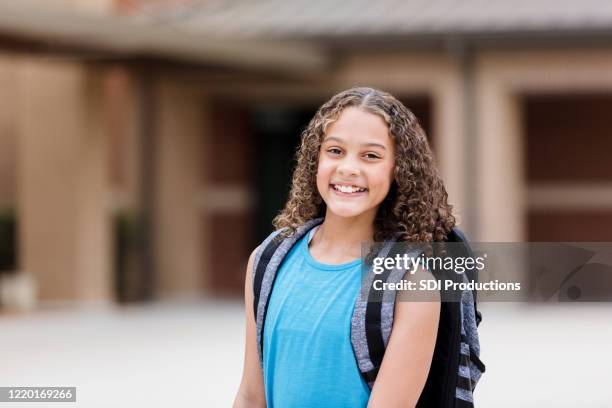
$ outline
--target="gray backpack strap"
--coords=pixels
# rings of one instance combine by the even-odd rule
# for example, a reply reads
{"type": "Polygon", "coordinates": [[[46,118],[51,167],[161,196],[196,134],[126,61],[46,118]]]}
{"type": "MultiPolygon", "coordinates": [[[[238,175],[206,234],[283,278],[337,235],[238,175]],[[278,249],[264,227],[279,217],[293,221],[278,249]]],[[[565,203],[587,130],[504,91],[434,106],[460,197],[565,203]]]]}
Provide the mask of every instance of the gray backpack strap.
{"type": "Polygon", "coordinates": [[[296,230],[294,234],[284,238],[281,233],[284,229],[275,231],[267,237],[261,245],[257,248],[253,266],[253,275],[254,313],[256,325],[257,342],[257,346],[260,363],[263,367],[263,333],[265,318],[267,311],[268,304],[277,271],[281,264],[287,254],[297,241],[301,238],[312,228],[322,223],[323,218],[318,218],[307,222],[296,230]]]}
{"type": "MultiPolygon", "coordinates": [[[[485,371],[485,367],[480,358],[480,349],[473,295],[471,290],[463,290],[460,306],[461,318],[461,332],[460,353],[458,379],[456,393],[456,398],[463,401],[473,404],[473,392],[477,383],[482,375],[485,371]]],[[[469,282],[468,278],[464,275],[464,282],[469,282]]]]}
{"type": "MultiPolygon", "coordinates": [[[[368,387],[372,389],[383,359],[385,350],[390,338],[393,321],[396,296],[396,291],[378,291],[373,289],[373,280],[381,280],[388,283],[396,283],[402,280],[406,272],[402,269],[387,270],[379,275],[374,274],[371,267],[362,278],[361,292],[357,297],[351,321],[351,342],[360,372],[368,387]]],[[[403,243],[385,242],[376,255],[380,257],[393,257],[397,254],[402,253],[403,243]]],[[[408,256],[418,256],[420,252],[416,251],[408,256]]]]}

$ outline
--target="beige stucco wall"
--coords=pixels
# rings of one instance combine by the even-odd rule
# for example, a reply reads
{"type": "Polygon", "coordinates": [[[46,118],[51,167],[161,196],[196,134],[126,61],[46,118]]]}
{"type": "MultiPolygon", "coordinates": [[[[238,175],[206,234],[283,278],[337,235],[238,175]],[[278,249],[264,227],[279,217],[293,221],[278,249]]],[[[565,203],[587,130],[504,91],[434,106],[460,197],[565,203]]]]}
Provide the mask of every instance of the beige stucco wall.
{"type": "Polygon", "coordinates": [[[202,162],[203,146],[203,102],[199,92],[188,86],[162,81],[156,86],[156,135],[157,141],[155,171],[156,178],[155,229],[155,241],[158,297],[184,296],[193,297],[202,293],[203,271],[203,232],[202,217],[198,201],[198,194],[201,188],[204,166],[202,162]]]}
{"type": "Polygon", "coordinates": [[[127,68],[118,66],[109,67],[105,76],[105,116],[109,133],[109,151],[107,172],[109,177],[111,192],[110,205],[113,212],[124,211],[137,211],[140,205],[140,189],[142,165],[141,156],[141,118],[140,101],[137,76],[127,68]]]}
{"type": "Polygon", "coordinates": [[[2,96],[0,99],[0,210],[10,208],[14,208],[16,204],[16,144],[17,140],[16,129],[16,121],[17,107],[20,95],[16,79],[17,77],[17,66],[11,54],[0,55],[0,88],[2,96]]]}
{"type": "Polygon", "coordinates": [[[20,267],[35,276],[39,289],[40,298],[44,300],[73,300],[108,301],[111,297],[110,248],[108,214],[108,195],[106,165],[106,136],[103,124],[103,73],[76,63],[37,59],[21,59],[18,80],[21,96],[18,119],[19,142],[18,147],[18,183],[20,267]]]}

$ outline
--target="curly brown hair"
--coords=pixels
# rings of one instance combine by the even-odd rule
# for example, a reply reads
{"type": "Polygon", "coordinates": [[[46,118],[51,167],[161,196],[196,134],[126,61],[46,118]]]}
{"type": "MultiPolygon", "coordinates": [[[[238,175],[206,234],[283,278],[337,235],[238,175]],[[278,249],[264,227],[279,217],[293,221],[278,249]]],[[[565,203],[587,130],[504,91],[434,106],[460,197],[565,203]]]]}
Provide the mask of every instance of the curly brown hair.
{"type": "Polygon", "coordinates": [[[337,119],[346,107],[355,107],[382,117],[389,127],[389,133],[395,143],[395,160],[394,179],[387,196],[379,206],[374,223],[374,241],[379,242],[388,240],[399,233],[399,241],[420,242],[444,241],[456,220],[452,213],[452,206],[448,204],[446,191],[435,164],[435,160],[423,130],[414,114],[389,93],[368,87],[355,87],[339,93],[322,105],[301,135],[301,144],[297,152],[297,164],[294,170],[289,197],[283,210],[274,218],[273,223],[276,229],[287,228],[284,235],[289,235],[306,222],[325,215],[325,204],[316,187],[316,177],[321,146],[327,127],[337,119]]]}

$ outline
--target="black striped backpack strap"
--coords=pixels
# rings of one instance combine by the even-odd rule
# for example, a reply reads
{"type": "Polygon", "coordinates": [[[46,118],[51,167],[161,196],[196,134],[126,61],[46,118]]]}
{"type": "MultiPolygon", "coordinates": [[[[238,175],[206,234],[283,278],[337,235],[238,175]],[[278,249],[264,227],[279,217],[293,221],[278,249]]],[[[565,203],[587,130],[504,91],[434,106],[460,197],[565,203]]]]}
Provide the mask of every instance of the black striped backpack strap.
{"type": "MultiPolygon", "coordinates": [[[[388,270],[379,275],[374,275],[369,269],[362,282],[362,290],[357,299],[352,319],[351,336],[353,348],[361,374],[368,386],[372,388],[383,360],[386,347],[389,341],[393,322],[396,297],[396,291],[386,291],[382,292],[374,290],[372,286],[374,278],[386,282],[399,282],[404,276],[405,270],[388,270]]],[[[424,389],[416,407],[431,408],[455,408],[457,403],[456,395],[457,375],[459,364],[459,352],[461,340],[461,305],[456,301],[441,302],[441,313],[432,365],[424,389]]],[[[405,242],[386,243],[375,256],[393,257],[406,251],[405,242]]],[[[409,256],[417,257],[422,250],[409,250],[409,256]]],[[[452,295],[442,296],[444,298],[452,299],[452,295]]]]}
{"type": "MultiPolygon", "coordinates": [[[[457,372],[457,383],[455,393],[456,398],[455,403],[455,408],[470,408],[474,406],[473,393],[477,383],[486,369],[480,358],[480,346],[477,328],[481,320],[481,315],[477,308],[476,290],[463,290],[459,304],[460,316],[460,323],[459,364],[457,372]]],[[[474,254],[464,234],[455,227],[449,236],[450,243],[455,243],[456,256],[470,257],[474,259],[474,254]]],[[[478,282],[477,269],[473,268],[460,275],[464,283],[478,282]]]]}
{"type": "MultiPolygon", "coordinates": [[[[474,258],[474,254],[472,249],[465,235],[459,228],[455,227],[451,231],[448,235],[448,242],[455,243],[461,248],[461,254],[458,256],[464,256],[474,258]]],[[[477,292],[475,289],[472,293],[474,307],[474,311],[477,325],[479,325],[482,320],[482,316],[477,307],[477,292]]],[[[466,270],[466,276],[469,282],[478,282],[477,268],[471,268],[466,270]]]]}
{"type": "MultiPolygon", "coordinates": [[[[375,290],[373,285],[375,280],[387,283],[396,283],[402,280],[406,272],[402,269],[385,270],[382,274],[374,274],[371,266],[362,276],[361,290],[356,300],[351,321],[351,341],[353,349],[361,375],[368,387],[372,389],[382,362],[391,333],[396,297],[396,291],[389,290],[385,291],[375,290]]],[[[394,257],[398,254],[403,254],[405,247],[403,242],[386,242],[378,250],[375,256],[382,257],[394,257]]],[[[417,252],[409,254],[409,256],[418,256],[417,252]]]]}
{"type": "Polygon", "coordinates": [[[260,362],[263,365],[263,331],[270,297],[276,277],[277,271],[285,257],[297,241],[305,235],[309,230],[322,223],[323,218],[318,218],[307,222],[296,230],[292,235],[286,237],[283,235],[284,229],[275,231],[268,236],[256,250],[253,268],[253,305],[256,327],[257,348],[260,362]]]}
{"type": "MultiPolygon", "coordinates": [[[[462,292],[442,287],[441,291],[440,316],[433,357],[425,385],[416,407],[427,408],[431,407],[442,408],[468,408],[472,402],[457,398],[457,391],[460,381],[458,374],[460,370],[461,357],[462,325],[463,316],[462,311],[462,292]]],[[[467,252],[462,244],[455,244],[459,237],[453,230],[448,235],[449,246],[442,242],[434,246],[437,256],[452,257],[467,256],[467,252]]],[[[433,269],[433,273],[437,279],[445,280],[450,279],[457,283],[463,281],[464,277],[451,271],[433,269]]]]}
{"type": "MultiPolygon", "coordinates": [[[[485,366],[480,359],[480,345],[478,336],[476,315],[474,307],[474,301],[472,295],[472,291],[467,290],[463,291],[461,303],[461,332],[460,353],[459,368],[457,373],[458,379],[456,390],[456,406],[459,408],[469,408],[474,406],[473,393],[478,382],[481,376],[485,371],[485,366]]],[[[469,282],[468,276],[464,276],[464,282],[469,282]]]]}

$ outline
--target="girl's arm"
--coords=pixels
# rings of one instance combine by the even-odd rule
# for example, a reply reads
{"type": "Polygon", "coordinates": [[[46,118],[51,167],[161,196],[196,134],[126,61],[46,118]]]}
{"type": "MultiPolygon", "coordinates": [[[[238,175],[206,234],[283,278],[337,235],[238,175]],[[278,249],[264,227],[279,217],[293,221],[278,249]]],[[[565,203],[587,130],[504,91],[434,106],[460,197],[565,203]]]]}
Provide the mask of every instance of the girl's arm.
{"type": "MultiPolygon", "coordinates": [[[[440,312],[440,300],[439,293],[434,292],[430,301],[397,301],[395,305],[395,315],[391,334],[380,369],[369,400],[368,408],[414,407],[417,403],[426,381],[430,368],[436,341],[440,312]]],[[[421,278],[425,278],[427,272],[420,270],[414,276],[417,281],[421,278]]]]}
{"type": "Polygon", "coordinates": [[[261,408],[266,407],[265,395],[263,379],[263,375],[259,360],[256,343],[256,330],[253,307],[252,278],[252,272],[255,252],[254,250],[249,258],[246,272],[245,289],[246,332],[245,355],[242,380],[233,405],[234,408],[261,408]]]}

